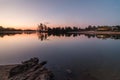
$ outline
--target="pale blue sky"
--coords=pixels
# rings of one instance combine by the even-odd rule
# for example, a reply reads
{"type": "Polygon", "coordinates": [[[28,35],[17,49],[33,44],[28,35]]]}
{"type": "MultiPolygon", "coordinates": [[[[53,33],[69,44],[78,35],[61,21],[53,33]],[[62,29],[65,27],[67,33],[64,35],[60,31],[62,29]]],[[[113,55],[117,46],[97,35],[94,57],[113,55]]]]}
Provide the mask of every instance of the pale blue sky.
{"type": "Polygon", "coordinates": [[[0,0],[0,25],[4,26],[23,27],[30,27],[37,26],[37,24],[41,22],[45,23],[49,23],[48,26],[70,26],[79,26],[84,27],[88,25],[119,25],[120,23],[120,0],[0,0]]]}

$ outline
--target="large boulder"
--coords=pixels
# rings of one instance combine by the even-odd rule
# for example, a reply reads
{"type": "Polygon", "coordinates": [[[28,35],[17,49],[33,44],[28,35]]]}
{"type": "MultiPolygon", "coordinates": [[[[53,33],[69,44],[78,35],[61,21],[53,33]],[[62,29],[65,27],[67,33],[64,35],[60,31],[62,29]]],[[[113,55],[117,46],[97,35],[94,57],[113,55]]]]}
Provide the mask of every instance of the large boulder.
{"type": "Polygon", "coordinates": [[[37,58],[30,58],[32,59],[22,62],[22,64],[16,66],[10,70],[9,75],[9,80],[53,80],[53,73],[43,66],[48,62],[44,61],[40,63],[39,64],[39,59],[37,58]]]}

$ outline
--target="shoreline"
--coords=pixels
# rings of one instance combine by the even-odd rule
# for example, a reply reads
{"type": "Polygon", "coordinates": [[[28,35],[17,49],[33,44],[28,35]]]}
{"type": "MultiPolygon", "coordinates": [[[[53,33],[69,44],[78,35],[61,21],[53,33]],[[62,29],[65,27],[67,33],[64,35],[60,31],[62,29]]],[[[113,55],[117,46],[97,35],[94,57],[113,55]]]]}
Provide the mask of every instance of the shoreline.
{"type": "Polygon", "coordinates": [[[18,65],[14,64],[12,65],[0,65],[0,80],[8,80],[9,72],[10,70],[16,66],[18,65]]]}
{"type": "Polygon", "coordinates": [[[0,31],[1,34],[12,33],[17,33],[15,34],[20,33],[31,32],[37,32],[35,30],[33,31],[0,31]]]}
{"type": "Polygon", "coordinates": [[[20,63],[22,64],[5,65],[0,65],[0,80],[53,80],[54,75],[53,75],[52,71],[51,71],[43,65],[47,64],[47,62],[45,61],[39,62],[39,59],[37,58],[32,58],[26,61],[20,63]]]}
{"type": "MultiPolygon", "coordinates": [[[[66,33],[79,34],[112,34],[110,35],[115,34],[120,34],[120,32],[107,31],[79,31],[75,32],[68,32],[66,33]]],[[[0,31],[0,34],[19,34],[29,32],[38,32],[36,31],[0,31]]],[[[50,33],[48,32],[41,32],[44,33],[50,33]]],[[[61,33],[60,32],[60,34],[61,34],[61,33]]]]}
{"type": "Polygon", "coordinates": [[[82,31],[80,32],[70,32],[68,33],[72,33],[85,34],[104,34],[115,35],[120,34],[120,32],[116,32],[106,31],[82,31]]]}

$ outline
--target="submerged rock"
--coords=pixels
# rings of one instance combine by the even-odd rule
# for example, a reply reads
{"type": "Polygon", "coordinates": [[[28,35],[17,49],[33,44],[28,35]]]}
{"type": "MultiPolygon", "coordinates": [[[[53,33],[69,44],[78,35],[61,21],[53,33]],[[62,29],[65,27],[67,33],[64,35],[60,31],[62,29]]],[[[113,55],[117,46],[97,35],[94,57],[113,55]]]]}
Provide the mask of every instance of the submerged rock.
{"type": "Polygon", "coordinates": [[[7,80],[53,80],[53,75],[54,77],[53,73],[43,66],[48,62],[44,61],[40,63],[39,64],[39,59],[37,58],[31,58],[30,60],[22,62],[23,63],[12,68],[9,72],[9,79],[7,80]]]}
{"type": "Polygon", "coordinates": [[[66,69],[66,71],[68,74],[72,74],[72,70],[70,69],[66,69]]]}

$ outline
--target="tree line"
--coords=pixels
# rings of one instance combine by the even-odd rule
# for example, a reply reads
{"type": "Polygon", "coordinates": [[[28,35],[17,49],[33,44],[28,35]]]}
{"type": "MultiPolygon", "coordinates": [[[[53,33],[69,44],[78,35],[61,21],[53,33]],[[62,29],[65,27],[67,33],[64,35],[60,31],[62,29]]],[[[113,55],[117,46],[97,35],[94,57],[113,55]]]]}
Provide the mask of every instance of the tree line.
{"type": "Polygon", "coordinates": [[[45,32],[58,33],[64,33],[68,32],[79,31],[83,29],[76,27],[69,27],[71,26],[65,27],[56,27],[50,28],[52,27],[47,27],[46,25],[41,23],[40,26],[39,24],[37,30],[40,32],[45,32]]]}
{"type": "MultiPolygon", "coordinates": [[[[73,26],[75,27],[71,27],[69,26],[63,27],[52,27],[52,28],[47,26],[44,24],[40,23],[37,28],[37,31],[42,32],[56,33],[64,33],[73,32],[86,31],[120,31],[120,25],[112,26],[94,26],[88,25],[90,26],[83,28],[73,26]]],[[[0,27],[0,31],[34,31],[36,30],[26,29],[26,30],[11,28],[5,28],[1,26],[0,27]]]]}
{"type": "Polygon", "coordinates": [[[21,29],[11,28],[6,27],[8,28],[6,28],[2,26],[0,26],[0,30],[1,32],[4,31],[35,31],[37,30],[27,29],[23,29],[25,30],[21,29]]]}
{"type": "Polygon", "coordinates": [[[69,27],[71,26],[65,27],[52,27],[54,28],[48,27],[44,24],[40,23],[40,26],[39,24],[37,30],[40,32],[45,32],[58,33],[62,33],[71,32],[84,31],[120,31],[120,25],[114,26],[93,26],[89,25],[89,26],[82,29],[83,28],[75,27],[69,27]]]}
{"type": "Polygon", "coordinates": [[[0,31],[22,31],[22,29],[18,29],[12,28],[5,28],[1,26],[0,27],[0,31]]]}

